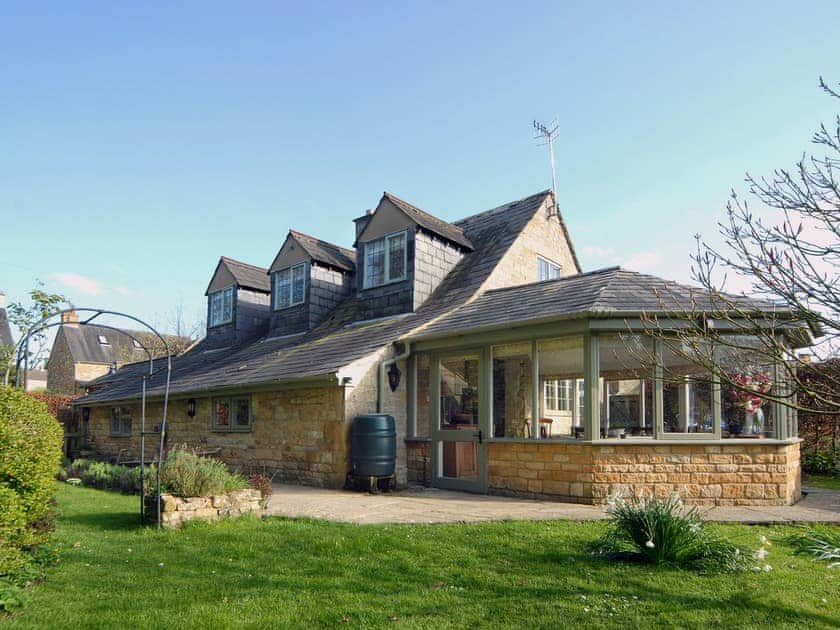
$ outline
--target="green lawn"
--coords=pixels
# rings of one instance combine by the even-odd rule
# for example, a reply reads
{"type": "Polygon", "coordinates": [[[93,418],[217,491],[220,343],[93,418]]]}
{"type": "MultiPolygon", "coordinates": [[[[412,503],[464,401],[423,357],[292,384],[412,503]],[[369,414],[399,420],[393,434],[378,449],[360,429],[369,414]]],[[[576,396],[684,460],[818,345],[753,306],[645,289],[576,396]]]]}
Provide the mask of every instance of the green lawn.
{"type": "Polygon", "coordinates": [[[808,474],[803,481],[803,485],[836,490],[840,490],[840,476],[808,474]]]}
{"type": "Polygon", "coordinates": [[[681,571],[611,563],[590,556],[585,545],[602,531],[604,523],[505,523],[472,525],[364,526],[274,518],[262,522],[250,519],[198,525],[161,533],[137,525],[137,498],[61,484],[58,493],[61,515],[54,543],[61,547],[62,562],[49,570],[46,581],[31,590],[27,607],[4,621],[11,627],[172,627],[277,626],[398,625],[429,628],[489,626],[548,627],[633,626],[754,626],[839,627],[840,623],[840,572],[797,556],[779,540],[793,529],[737,526],[720,527],[732,541],[755,548],[762,533],[775,542],[768,558],[772,572],[706,576],[681,571]]]}

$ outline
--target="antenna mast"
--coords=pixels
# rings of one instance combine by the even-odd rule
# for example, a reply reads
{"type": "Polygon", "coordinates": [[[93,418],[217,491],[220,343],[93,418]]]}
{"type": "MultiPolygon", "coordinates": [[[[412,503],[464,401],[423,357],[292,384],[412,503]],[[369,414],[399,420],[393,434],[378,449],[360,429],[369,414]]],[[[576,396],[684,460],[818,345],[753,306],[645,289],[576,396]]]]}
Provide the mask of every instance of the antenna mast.
{"type": "Polygon", "coordinates": [[[535,131],[534,139],[541,140],[538,146],[548,146],[549,150],[550,163],[552,175],[552,190],[554,194],[555,208],[557,207],[556,175],[555,170],[555,161],[553,145],[555,137],[557,133],[559,125],[556,119],[546,125],[535,120],[533,122],[533,127],[535,131]]]}

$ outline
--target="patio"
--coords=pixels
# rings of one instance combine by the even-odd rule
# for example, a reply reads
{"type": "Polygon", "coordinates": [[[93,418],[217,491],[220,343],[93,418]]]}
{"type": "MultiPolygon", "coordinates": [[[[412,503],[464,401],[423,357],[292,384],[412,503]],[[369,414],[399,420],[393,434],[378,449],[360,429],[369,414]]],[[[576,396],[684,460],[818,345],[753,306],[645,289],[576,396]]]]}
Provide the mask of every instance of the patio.
{"type": "MultiPolygon", "coordinates": [[[[556,520],[585,521],[601,519],[605,516],[602,506],[598,506],[483,495],[414,486],[388,494],[375,494],[281,484],[276,484],[266,514],[294,518],[302,517],[360,524],[401,524],[479,522],[514,520],[556,520]]],[[[707,520],[751,524],[840,523],[840,492],[815,488],[803,488],[807,495],[798,503],[788,506],[723,506],[700,508],[707,520]]]]}

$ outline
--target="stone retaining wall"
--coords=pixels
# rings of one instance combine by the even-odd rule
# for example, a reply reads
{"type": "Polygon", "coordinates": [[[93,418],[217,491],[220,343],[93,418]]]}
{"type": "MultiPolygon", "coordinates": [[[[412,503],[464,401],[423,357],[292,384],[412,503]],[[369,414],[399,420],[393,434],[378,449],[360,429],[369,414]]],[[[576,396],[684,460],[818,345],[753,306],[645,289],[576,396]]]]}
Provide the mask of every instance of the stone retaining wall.
{"type": "Polygon", "coordinates": [[[428,487],[431,483],[431,445],[430,441],[414,441],[406,440],[407,468],[407,482],[420,484],[428,487]]]}
{"type": "MultiPolygon", "coordinates": [[[[260,491],[253,489],[242,489],[225,494],[208,497],[195,497],[183,498],[168,494],[161,495],[161,523],[164,528],[178,528],[185,522],[193,520],[215,521],[224,516],[234,517],[244,514],[260,514],[262,510],[260,491]]],[[[146,497],[146,518],[153,523],[157,521],[157,503],[154,496],[146,497]]]]}
{"type": "Polygon", "coordinates": [[[533,443],[521,442],[488,444],[488,479],[491,492],[553,498],[583,503],[604,504],[609,496],[620,492],[626,495],[642,492],[664,497],[673,492],[678,492],[689,505],[789,505],[801,498],[799,442],[772,443],[668,444],[661,442],[653,444],[580,444],[546,441],[533,443]]]}

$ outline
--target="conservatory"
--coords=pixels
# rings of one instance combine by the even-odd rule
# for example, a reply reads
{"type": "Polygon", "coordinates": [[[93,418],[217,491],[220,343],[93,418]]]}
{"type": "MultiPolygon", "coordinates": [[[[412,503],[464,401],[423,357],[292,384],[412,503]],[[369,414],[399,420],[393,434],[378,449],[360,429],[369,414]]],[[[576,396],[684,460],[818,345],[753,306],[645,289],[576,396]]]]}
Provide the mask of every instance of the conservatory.
{"type": "Polygon", "coordinates": [[[799,448],[796,419],[782,358],[768,363],[746,338],[717,336],[711,362],[696,353],[707,337],[694,343],[684,334],[651,334],[643,319],[626,314],[620,317],[588,314],[553,322],[497,327],[492,324],[493,313],[506,314],[504,304],[481,304],[479,299],[457,324],[441,321],[406,342],[411,346],[406,436],[408,474],[411,481],[444,488],[598,503],[617,493],[647,493],[664,496],[677,491],[687,502],[702,505],[774,505],[794,503],[800,497],[799,448]],[[479,327],[470,325],[476,317],[490,324],[479,327]]]}

